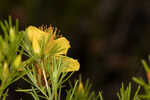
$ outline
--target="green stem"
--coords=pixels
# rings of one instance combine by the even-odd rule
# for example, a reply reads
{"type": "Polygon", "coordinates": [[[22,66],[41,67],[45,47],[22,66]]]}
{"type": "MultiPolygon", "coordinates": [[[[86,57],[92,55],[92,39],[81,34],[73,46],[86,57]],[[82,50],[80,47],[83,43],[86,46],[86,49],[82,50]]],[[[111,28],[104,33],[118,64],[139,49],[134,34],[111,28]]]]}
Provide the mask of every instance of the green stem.
{"type": "Polygon", "coordinates": [[[149,72],[150,70],[145,60],[143,60],[141,61],[143,65],[146,72],[149,72]]]}
{"type": "MultiPolygon", "coordinates": [[[[48,92],[49,87],[48,89],[48,84],[45,72],[44,67],[43,69],[43,74],[46,86],[48,92]]],[[[49,100],[49,98],[46,99],[49,100]]]]}
{"type": "Polygon", "coordinates": [[[57,87],[55,87],[55,100],[57,100],[57,87]]]}
{"type": "Polygon", "coordinates": [[[53,87],[52,85],[53,91],[54,95],[53,93],[54,99],[55,100],[57,100],[57,86],[58,82],[57,84],[57,79],[54,79],[53,82],[53,87]]]}

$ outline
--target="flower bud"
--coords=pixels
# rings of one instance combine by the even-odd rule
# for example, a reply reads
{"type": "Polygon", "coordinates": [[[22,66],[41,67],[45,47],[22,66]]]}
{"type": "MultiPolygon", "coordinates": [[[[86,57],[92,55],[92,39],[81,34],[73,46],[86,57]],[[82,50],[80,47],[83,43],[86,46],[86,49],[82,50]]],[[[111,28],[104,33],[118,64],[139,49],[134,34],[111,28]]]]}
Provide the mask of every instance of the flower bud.
{"type": "Polygon", "coordinates": [[[79,84],[78,89],[79,93],[85,94],[84,93],[84,89],[82,81],[80,81],[79,84]]]}
{"type": "Polygon", "coordinates": [[[22,61],[22,57],[20,53],[15,59],[13,63],[13,65],[15,68],[16,69],[19,71],[20,71],[24,70],[20,67],[18,66],[20,66],[22,61]]]}
{"type": "Polygon", "coordinates": [[[7,62],[4,62],[2,75],[3,76],[3,80],[6,80],[9,75],[9,71],[8,64],[7,62]]]}
{"type": "Polygon", "coordinates": [[[10,40],[12,43],[15,39],[15,32],[14,28],[11,27],[9,32],[10,34],[10,40]]]}

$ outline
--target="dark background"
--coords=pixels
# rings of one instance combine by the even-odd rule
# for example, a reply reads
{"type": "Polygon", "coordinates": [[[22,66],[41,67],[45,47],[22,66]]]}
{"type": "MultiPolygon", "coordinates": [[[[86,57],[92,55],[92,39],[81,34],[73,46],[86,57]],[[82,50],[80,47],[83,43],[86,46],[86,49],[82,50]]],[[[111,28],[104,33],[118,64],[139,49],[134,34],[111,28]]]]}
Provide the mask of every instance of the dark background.
{"type": "MultiPolygon", "coordinates": [[[[140,62],[140,59],[144,58],[146,59],[149,53],[150,49],[149,41],[150,42],[150,0],[0,0],[0,20],[7,19],[10,14],[14,19],[19,17],[20,25],[20,29],[25,29],[26,26],[33,25],[38,26],[51,24],[58,27],[61,31],[63,35],[67,37],[70,40],[72,48],[70,50],[68,55],[74,58],[78,59],[81,65],[79,72],[75,73],[74,77],[81,73],[83,78],[83,83],[88,77],[93,85],[93,90],[97,91],[102,90],[103,94],[105,100],[116,100],[116,94],[121,86],[121,82],[127,82],[131,81],[132,76],[144,76],[144,70],[140,62]]],[[[22,96],[22,94],[16,95],[13,91],[14,86],[11,86],[13,90],[10,91],[10,95],[9,100],[15,100],[19,100],[19,96],[22,96]]],[[[18,84],[22,84],[19,80],[18,84]]]]}

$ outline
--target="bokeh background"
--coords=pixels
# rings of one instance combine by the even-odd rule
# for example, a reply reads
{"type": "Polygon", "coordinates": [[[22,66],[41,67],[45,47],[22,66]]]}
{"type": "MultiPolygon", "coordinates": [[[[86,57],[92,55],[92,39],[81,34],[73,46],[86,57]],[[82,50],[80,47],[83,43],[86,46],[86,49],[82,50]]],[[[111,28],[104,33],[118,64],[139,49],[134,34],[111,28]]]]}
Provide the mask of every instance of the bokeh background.
{"type": "MultiPolygon", "coordinates": [[[[105,100],[116,100],[116,94],[121,86],[121,82],[126,82],[132,81],[132,76],[144,76],[144,70],[140,61],[142,58],[147,59],[147,55],[149,54],[150,48],[150,1],[148,0],[0,0],[0,20],[7,19],[10,14],[14,20],[18,18],[20,22],[20,29],[25,29],[26,26],[33,25],[38,26],[51,24],[61,30],[62,34],[68,38],[72,46],[70,50],[68,55],[79,60],[81,67],[79,72],[75,73],[74,77],[81,73],[83,78],[83,83],[88,77],[93,85],[93,90],[98,91],[102,91],[105,100]]],[[[19,100],[19,97],[22,96],[29,99],[26,95],[26,97],[21,94],[18,95],[14,93],[13,89],[17,87],[20,83],[23,87],[27,87],[19,81],[15,85],[11,86],[9,100],[19,100]]]]}

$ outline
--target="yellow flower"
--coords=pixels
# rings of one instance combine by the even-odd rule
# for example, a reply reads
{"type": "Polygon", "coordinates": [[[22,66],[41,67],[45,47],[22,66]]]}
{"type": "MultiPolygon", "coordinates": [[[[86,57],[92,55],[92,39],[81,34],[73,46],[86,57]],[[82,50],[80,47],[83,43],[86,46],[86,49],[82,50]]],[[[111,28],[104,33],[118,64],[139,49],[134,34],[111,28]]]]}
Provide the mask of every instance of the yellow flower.
{"type": "Polygon", "coordinates": [[[57,45],[57,48],[58,46],[60,50],[61,48],[61,52],[57,52],[57,54],[65,54],[65,56],[67,52],[70,47],[70,43],[69,42],[65,37],[61,37],[55,40],[56,35],[56,31],[52,31],[54,30],[51,28],[50,28],[53,33],[52,32],[50,33],[43,31],[33,26],[29,26],[27,29],[27,34],[29,39],[32,43],[32,45],[34,53],[39,54],[40,54],[41,49],[40,47],[40,43],[39,43],[42,39],[46,41],[43,42],[49,41],[48,42],[45,49],[44,53],[47,54],[53,47],[57,45]]]}
{"type": "Polygon", "coordinates": [[[43,54],[45,55],[49,54],[53,56],[60,57],[62,58],[62,62],[64,65],[63,73],[64,72],[76,71],[79,70],[80,65],[77,60],[75,60],[71,58],[65,56],[63,56],[67,54],[69,47],[70,49],[70,44],[68,40],[64,37],[62,37],[56,38],[56,33],[57,29],[50,26],[49,28],[44,31],[41,29],[39,29],[33,26],[29,26],[27,29],[27,35],[32,44],[32,47],[35,54],[40,55],[41,50],[40,43],[41,39],[43,42],[41,43],[44,43],[45,48],[43,54]]]}

